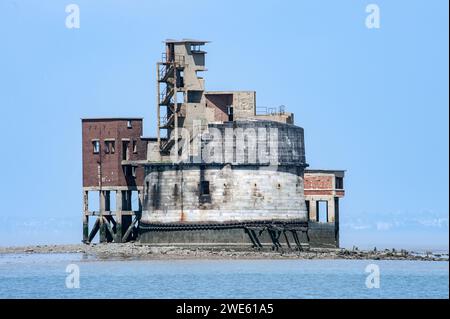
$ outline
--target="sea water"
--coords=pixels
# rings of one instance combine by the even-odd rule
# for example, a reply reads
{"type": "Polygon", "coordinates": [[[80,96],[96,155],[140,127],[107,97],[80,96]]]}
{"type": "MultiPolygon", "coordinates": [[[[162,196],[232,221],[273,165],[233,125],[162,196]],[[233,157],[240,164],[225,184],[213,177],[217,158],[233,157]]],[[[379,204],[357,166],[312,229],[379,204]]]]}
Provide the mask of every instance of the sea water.
{"type": "Polygon", "coordinates": [[[90,258],[82,254],[2,254],[0,258],[0,298],[194,298],[449,298],[449,262],[368,260],[194,260],[101,260],[90,258]],[[374,268],[378,276],[376,282],[367,277],[373,275],[374,268]]]}

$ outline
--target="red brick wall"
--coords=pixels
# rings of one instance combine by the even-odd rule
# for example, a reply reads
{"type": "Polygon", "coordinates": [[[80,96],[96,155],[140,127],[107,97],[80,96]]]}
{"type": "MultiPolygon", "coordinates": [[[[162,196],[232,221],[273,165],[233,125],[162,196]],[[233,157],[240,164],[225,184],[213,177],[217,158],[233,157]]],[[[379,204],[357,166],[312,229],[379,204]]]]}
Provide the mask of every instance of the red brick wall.
{"type": "Polygon", "coordinates": [[[122,138],[130,139],[129,146],[129,160],[139,160],[146,159],[146,143],[139,138],[142,136],[142,119],[131,119],[132,128],[127,128],[127,119],[84,119],[82,122],[82,141],[83,175],[83,187],[95,187],[99,186],[99,166],[101,162],[101,180],[102,186],[142,186],[144,177],[143,167],[138,167],[136,171],[136,178],[126,178],[121,165],[122,159],[122,138]],[[115,139],[115,150],[114,154],[106,154],[105,139],[115,139]],[[100,142],[100,152],[94,155],[92,140],[97,138],[100,142]],[[133,153],[133,139],[137,144],[137,153],[133,153]]]}
{"type": "Polygon", "coordinates": [[[213,107],[215,112],[215,121],[228,121],[227,106],[232,105],[233,101],[233,94],[223,93],[225,94],[219,94],[210,93],[205,95],[206,99],[206,103],[207,107],[213,107]]]}
{"type": "Polygon", "coordinates": [[[310,175],[305,173],[304,178],[304,189],[305,187],[304,194],[307,195],[333,195],[333,183],[334,175],[313,175],[315,174],[310,175]]]}
{"type": "Polygon", "coordinates": [[[310,175],[305,173],[304,178],[304,188],[307,189],[316,189],[329,190],[333,188],[333,183],[334,175],[310,175]]]}
{"type": "Polygon", "coordinates": [[[334,179],[337,177],[333,174],[328,175],[324,174],[308,173],[304,173],[304,195],[333,195],[339,197],[344,197],[346,191],[334,189],[334,179]]]}

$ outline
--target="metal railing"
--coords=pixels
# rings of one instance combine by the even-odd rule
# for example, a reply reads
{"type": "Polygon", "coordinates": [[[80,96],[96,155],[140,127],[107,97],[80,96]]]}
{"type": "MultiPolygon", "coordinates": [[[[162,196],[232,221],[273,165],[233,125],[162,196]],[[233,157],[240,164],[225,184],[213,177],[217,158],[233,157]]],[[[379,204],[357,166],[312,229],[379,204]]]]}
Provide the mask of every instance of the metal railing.
{"type": "Polygon", "coordinates": [[[185,63],[185,56],[180,54],[175,54],[173,58],[174,59],[169,59],[167,53],[163,52],[162,55],[162,62],[165,63],[172,63],[174,62],[179,65],[183,66],[185,63]]]}
{"type": "Polygon", "coordinates": [[[160,104],[165,105],[168,103],[170,103],[170,100],[173,95],[174,90],[171,87],[169,91],[169,87],[165,87],[160,94],[160,104]]]}
{"type": "Polygon", "coordinates": [[[173,69],[171,64],[160,64],[159,67],[159,79],[157,80],[163,80],[170,71],[171,73],[173,69]]]}
{"type": "Polygon", "coordinates": [[[256,106],[256,115],[280,115],[285,114],[285,106],[283,105],[276,107],[256,106]]]}

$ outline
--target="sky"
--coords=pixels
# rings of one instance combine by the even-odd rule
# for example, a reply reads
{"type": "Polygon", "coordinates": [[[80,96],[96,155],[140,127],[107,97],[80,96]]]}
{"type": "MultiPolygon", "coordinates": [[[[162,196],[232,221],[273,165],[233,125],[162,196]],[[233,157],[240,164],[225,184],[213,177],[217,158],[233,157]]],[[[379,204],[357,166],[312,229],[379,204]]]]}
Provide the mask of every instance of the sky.
{"type": "Polygon", "coordinates": [[[286,106],[287,111],[295,113],[295,124],[305,129],[306,158],[311,168],[346,169],[345,186],[347,195],[340,201],[341,246],[367,248],[448,249],[449,229],[449,128],[448,1],[315,0],[301,1],[209,1],[69,0],[27,1],[0,0],[0,134],[3,144],[0,158],[3,180],[0,184],[2,202],[0,212],[0,245],[80,243],[82,235],[81,117],[144,116],[144,136],[155,136],[155,62],[160,60],[165,38],[195,38],[213,41],[206,46],[208,71],[205,75],[207,90],[256,90],[258,106],[286,106]],[[77,4],[80,10],[80,28],[66,28],[66,5],[77,4]],[[373,3],[380,9],[380,28],[368,28],[366,6],[373,3]]]}

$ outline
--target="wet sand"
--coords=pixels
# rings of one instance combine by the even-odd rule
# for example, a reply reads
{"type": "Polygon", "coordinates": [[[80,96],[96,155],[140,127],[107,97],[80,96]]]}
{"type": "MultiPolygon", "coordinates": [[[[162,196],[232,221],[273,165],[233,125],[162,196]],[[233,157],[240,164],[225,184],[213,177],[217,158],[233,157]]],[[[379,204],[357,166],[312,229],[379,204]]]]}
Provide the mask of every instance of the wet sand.
{"type": "Polygon", "coordinates": [[[448,261],[448,253],[420,253],[404,250],[377,250],[365,251],[356,249],[314,248],[302,251],[290,250],[284,250],[274,251],[269,248],[261,250],[230,248],[214,248],[206,247],[202,248],[167,246],[157,246],[138,243],[125,243],[121,244],[113,243],[108,244],[89,244],[53,245],[40,245],[9,247],[0,247],[0,254],[22,254],[77,253],[82,253],[94,258],[105,259],[137,258],[142,259],[162,259],[166,260],[171,259],[359,259],[382,260],[412,260],[435,261],[448,261]]]}

